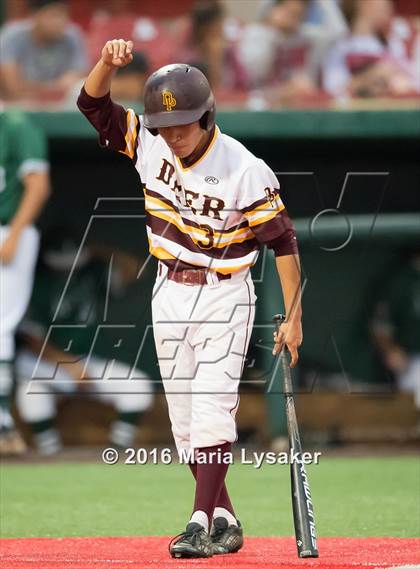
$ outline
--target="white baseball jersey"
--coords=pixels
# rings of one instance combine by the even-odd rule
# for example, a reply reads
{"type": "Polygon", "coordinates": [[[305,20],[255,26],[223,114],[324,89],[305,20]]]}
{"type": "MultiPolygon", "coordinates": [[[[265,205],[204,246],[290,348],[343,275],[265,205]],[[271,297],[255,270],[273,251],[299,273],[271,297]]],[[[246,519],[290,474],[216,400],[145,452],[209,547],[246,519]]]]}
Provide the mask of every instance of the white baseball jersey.
{"type": "Polygon", "coordinates": [[[143,125],[142,117],[112,102],[108,95],[101,98],[91,98],[83,89],[78,102],[79,107],[99,132],[101,143],[130,157],[143,182],[147,217],[147,229],[151,254],[173,269],[205,267],[226,275],[253,265],[256,261],[261,244],[277,241],[283,243],[280,254],[290,254],[298,252],[293,227],[280,197],[278,179],[263,160],[257,158],[236,140],[222,133],[217,126],[213,129],[211,138],[205,150],[195,162],[185,167],[181,159],[175,156],[162,137],[152,135],[143,125]]]}
{"type": "Polygon", "coordinates": [[[236,440],[235,416],[239,401],[238,387],[253,326],[256,299],[250,271],[240,271],[255,263],[261,244],[266,243],[274,249],[276,255],[297,253],[295,233],[279,195],[277,179],[268,166],[254,156],[240,143],[214,128],[206,146],[194,162],[180,159],[173,154],[161,136],[153,136],[143,125],[142,117],[113,103],[108,95],[99,99],[91,98],[83,89],[77,103],[80,109],[99,132],[101,144],[123,153],[131,159],[140,176],[144,189],[150,252],[171,270],[202,267],[221,274],[229,274],[230,278],[220,279],[210,271],[207,276],[212,283],[201,293],[202,287],[183,286],[167,278],[165,268],[158,272],[152,299],[153,333],[175,441],[178,449],[202,448],[236,440]]]}

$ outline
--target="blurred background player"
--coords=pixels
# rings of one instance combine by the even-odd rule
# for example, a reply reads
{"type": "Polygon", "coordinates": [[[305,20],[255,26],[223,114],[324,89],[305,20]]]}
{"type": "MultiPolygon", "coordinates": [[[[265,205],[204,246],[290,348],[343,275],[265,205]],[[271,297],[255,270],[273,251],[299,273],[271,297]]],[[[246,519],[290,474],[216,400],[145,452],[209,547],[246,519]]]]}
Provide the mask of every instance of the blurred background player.
{"type": "Polygon", "coordinates": [[[151,406],[153,399],[151,382],[145,374],[132,366],[111,356],[109,345],[98,332],[100,325],[106,324],[112,329],[112,315],[109,308],[112,297],[126,295],[130,285],[137,282],[138,259],[113,251],[110,265],[104,261],[111,257],[107,249],[96,246],[83,248],[75,261],[78,251],[76,239],[71,235],[64,236],[62,231],[49,231],[49,241],[42,250],[40,263],[37,271],[29,312],[22,326],[19,336],[21,341],[16,361],[17,387],[17,406],[21,417],[31,428],[35,448],[43,455],[53,454],[61,449],[60,435],[55,427],[57,397],[79,393],[94,396],[113,405],[118,414],[110,429],[109,441],[112,445],[126,448],[133,445],[141,415],[151,406]]]}
{"type": "Polygon", "coordinates": [[[134,52],[132,61],[130,66],[118,69],[112,82],[111,93],[113,99],[121,103],[128,102],[142,102],[144,85],[149,74],[150,66],[147,56],[140,52],[134,52]]]}
{"type": "Polygon", "coordinates": [[[25,100],[30,99],[45,102],[65,96],[72,87],[85,73],[87,64],[84,38],[77,26],[70,22],[66,2],[62,0],[30,0],[31,15],[29,19],[10,23],[3,27],[0,37],[0,67],[1,87],[4,97],[11,100],[25,100]]]}
{"type": "Polygon", "coordinates": [[[15,331],[26,310],[31,294],[34,270],[38,253],[39,237],[34,224],[49,194],[49,168],[46,141],[41,131],[33,125],[24,114],[17,112],[0,112],[0,304],[0,454],[18,454],[25,450],[23,442],[15,427],[14,421],[11,415],[11,397],[13,389],[13,367],[15,355],[15,331]]]}
{"type": "Polygon", "coordinates": [[[377,300],[374,307],[371,329],[373,339],[382,361],[386,368],[393,373],[396,379],[398,390],[405,392],[412,393],[418,410],[420,413],[420,249],[403,252],[399,263],[388,272],[390,276],[376,296],[377,300]]]}

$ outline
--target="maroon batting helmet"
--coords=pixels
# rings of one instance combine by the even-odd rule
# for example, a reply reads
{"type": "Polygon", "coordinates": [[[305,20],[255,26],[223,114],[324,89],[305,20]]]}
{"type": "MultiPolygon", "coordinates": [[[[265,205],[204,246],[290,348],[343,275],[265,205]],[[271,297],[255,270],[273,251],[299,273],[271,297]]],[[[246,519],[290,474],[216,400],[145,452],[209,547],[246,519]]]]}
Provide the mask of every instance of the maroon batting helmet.
{"type": "Polygon", "coordinates": [[[144,92],[144,125],[156,136],[158,128],[188,124],[199,121],[202,128],[210,131],[214,124],[215,106],[214,96],[206,77],[198,68],[185,64],[172,64],[163,67],[154,72],[146,82],[144,92]]]}

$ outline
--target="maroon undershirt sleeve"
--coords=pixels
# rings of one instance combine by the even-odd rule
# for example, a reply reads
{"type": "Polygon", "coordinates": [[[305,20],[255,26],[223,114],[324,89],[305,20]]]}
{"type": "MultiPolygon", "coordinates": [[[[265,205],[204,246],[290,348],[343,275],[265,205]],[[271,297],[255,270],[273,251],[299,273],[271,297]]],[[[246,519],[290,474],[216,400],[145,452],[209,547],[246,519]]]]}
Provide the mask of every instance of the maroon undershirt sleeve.
{"type": "Polygon", "coordinates": [[[295,229],[291,220],[286,210],[282,210],[271,220],[260,225],[252,227],[252,231],[260,242],[274,251],[275,256],[298,255],[298,247],[295,229]]]}
{"type": "Polygon", "coordinates": [[[76,104],[79,109],[93,126],[99,134],[99,145],[110,148],[116,151],[124,150],[126,146],[125,137],[127,129],[127,114],[125,109],[120,105],[113,102],[109,93],[102,97],[96,98],[89,95],[83,86],[76,104]]]}

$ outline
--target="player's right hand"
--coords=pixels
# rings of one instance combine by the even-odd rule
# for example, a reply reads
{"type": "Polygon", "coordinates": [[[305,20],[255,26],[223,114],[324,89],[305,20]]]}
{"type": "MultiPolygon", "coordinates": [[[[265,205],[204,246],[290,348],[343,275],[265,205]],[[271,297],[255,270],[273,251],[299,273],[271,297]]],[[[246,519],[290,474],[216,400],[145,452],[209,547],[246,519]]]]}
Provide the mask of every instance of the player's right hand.
{"type": "Polygon", "coordinates": [[[133,43],[131,40],[127,41],[120,39],[112,39],[114,40],[107,41],[101,52],[101,60],[107,65],[111,67],[124,67],[133,61],[132,49],[133,51],[133,43]]]}

